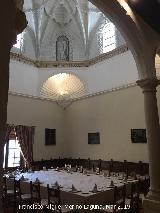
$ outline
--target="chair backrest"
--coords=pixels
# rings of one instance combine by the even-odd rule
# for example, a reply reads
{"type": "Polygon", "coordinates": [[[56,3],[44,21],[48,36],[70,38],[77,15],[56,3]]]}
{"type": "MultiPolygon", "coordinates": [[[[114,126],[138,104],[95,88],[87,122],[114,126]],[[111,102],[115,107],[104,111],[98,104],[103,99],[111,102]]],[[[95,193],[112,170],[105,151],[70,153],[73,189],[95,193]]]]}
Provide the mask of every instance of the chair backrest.
{"type": "Polygon", "coordinates": [[[40,188],[40,183],[39,182],[35,183],[34,184],[31,180],[30,182],[30,186],[31,200],[32,202],[36,202],[40,204],[41,203],[40,188]]]}
{"type": "Polygon", "coordinates": [[[139,182],[132,182],[131,185],[131,199],[130,206],[132,206],[137,203],[139,203],[139,182]]]}
{"type": "Polygon", "coordinates": [[[3,190],[3,194],[5,194],[6,196],[7,192],[7,181],[5,176],[3,176],[2,183],[3,190]]]}
{"type": "Polygon", "coordinates": [[[18,196],[21,200],[22,191],[21,193],[20,179],[18,180],[17,181],[14,177],[14,196],[15,200],[16,200],[18,196]]]}
{"type": "Polygon", "coordinates": [[[126,186],[124,183],[124,185],[119,187],[115,186],[114,191],[114,200],[113,204],[115,205],[115,208],[113,212],[116,212],[116,209],[119,207],[124,208],[125,204],[126,192],[126,186]]]}
{"type": "Polygon", "coordinates": [[[145,197],[149,191],[150,183],[150,178],[149,177],[147,178],[146,176],[142,184],[142,189],[144,190],[142,190],[144,194],[145,197]]]}
{"type": "Polygon", "coordinates": [[[59,205],[61,204],[60,191],[59,187],[55,187],[51,188],[50,189],[49,184],[47,184],[48,196],[48,204],[59,205]]]}

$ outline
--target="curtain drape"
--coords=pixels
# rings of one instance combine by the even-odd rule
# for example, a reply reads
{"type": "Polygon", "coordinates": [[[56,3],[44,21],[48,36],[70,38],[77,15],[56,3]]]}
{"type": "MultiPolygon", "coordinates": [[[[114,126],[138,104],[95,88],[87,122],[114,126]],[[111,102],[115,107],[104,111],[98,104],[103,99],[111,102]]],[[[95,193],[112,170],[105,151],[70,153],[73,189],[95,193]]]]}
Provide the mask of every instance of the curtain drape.
{"type": "Polygon", "coordinates": [[[34,137],[35,127],[31,127],[19,125],[20,126],[15,126],[15,129],[16,135],[19,141],[21,148],[21,150],[23,154],[25,161],[27,167],[29,168],[30,166],[30,164],[33,160],[33,149],[34,137]]]}
{"type": "MultiPolygon", "coordinates": [[[[11,132],[14,131],[14,125],[6,124],[5,127],[5,133],[4,138],[5,136],[4,141],[5,141],[4,145],[8,143],[9,141],[11,132]]],[[[4,163],[3,161],[6,170],[7,167],[8,161],[8,158],[7,160],[5,155],[4,157],[4,147],[3,150],[3,157],[4,163]],[[5,160],[4,158],[5,156],[5,160]]]]}
{"type": "Polygon", "coordinates": [[[9,141],[10,137],[10,133],[14,130],[14,126],[9,124],[6,124],[6,128],[5,126],[6,130],[5,135],[5,143],[7,143],[9,141]]]}

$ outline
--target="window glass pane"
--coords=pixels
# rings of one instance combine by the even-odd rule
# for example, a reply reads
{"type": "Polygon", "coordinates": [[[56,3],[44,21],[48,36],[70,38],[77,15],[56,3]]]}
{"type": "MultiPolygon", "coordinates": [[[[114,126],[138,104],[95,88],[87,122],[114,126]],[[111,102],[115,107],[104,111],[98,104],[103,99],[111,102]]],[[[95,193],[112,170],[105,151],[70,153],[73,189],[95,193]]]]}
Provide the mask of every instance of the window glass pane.
{"type": "Polygon", "coordinates": [[[9,150],[11,148],[15,148],[15,145],[16,141],[14,140],[9,140],[9,150]]]}
{"type": "Polygon", "coordinates": [[[20,164],[20,158],[15,158],[14,160],[14,164],[20,164]]]}
{"type": "Polygon", "coordinates": [[[9,149],[8,159],[9,158],[14,158],[14,153],[15,153],[14,149],[9,149]]]}
{"type": "Polygon", "coordinates": [[[15,144],[15,148],[20,148],[20,146],[17,140],[16,140],[15,144]]]}
{"type": "Polygon", "coordinates": [[[108,23],[110,24],[107,24],[103,30],[103,53],[109,52],[110,51],[116,48],[116,40],[115,31],[115,27],[113,23],[108,23]]]}
{"type": "Polygon", "coordinates": [[[13,158],[9,158],[8,161],[8,167],[13,167],[13,158]]]}
{"type": "Polygon", "coordinates": [[[19,149],[15,149],[15,158],[20,158],[20,150],[19,149]]]}
{"type": "Polygon", "coordinates": [[[10,140],[9,142],[8,157],[8,167],[15,167],[20,165],[20,154],[21,150],[20,146],[18,142],[18,140],[10,140]]]}

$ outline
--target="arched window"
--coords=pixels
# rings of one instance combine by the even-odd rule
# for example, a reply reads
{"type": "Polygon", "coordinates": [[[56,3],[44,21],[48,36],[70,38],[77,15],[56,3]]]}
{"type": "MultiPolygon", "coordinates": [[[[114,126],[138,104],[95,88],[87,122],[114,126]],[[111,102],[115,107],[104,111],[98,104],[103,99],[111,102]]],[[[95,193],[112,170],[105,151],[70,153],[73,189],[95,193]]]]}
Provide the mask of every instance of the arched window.
{"type": "Polygon", "coordinates": [[[100,53],[106,53],[111,51],[115,49],[117,44],[116,43],[116,28],[114,24],[108,19],[105,20],[105,21],[100,27],[98,35],[98,44],[100,53]]]}
{"type": "Polygon", "coordinates": [[[106,24],[104,27],[102,31],[103,35],[103,53],[105,53],[111,51],[116,48],[116,42],[115,25],[111,22],[107,23],[106,24]]]}
{"type": "Polygon", "coordinates": [[[56,60],[59,61],[69,61],[69,40],[66,36],[62,35],[63,36],[59,36],[57,39],[56,44],[56,60]]]}

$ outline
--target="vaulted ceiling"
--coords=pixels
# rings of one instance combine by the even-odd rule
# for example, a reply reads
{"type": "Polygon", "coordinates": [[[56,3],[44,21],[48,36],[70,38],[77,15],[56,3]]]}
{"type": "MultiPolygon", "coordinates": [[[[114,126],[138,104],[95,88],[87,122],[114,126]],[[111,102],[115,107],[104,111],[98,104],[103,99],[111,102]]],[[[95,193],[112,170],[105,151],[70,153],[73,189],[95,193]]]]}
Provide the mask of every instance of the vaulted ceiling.
{"type": "MultiPolygon", "coordinates": [[[[22,48],[20,50],[21,54],[38,61],[56,61],[56,41],[59,36],[63,35],[68,37],[70,42],[70,56],[71,54],[70,60],[84,60],[95,57],[99,54],[99,50],[98,41],[96,38],[98,34],[99,28],[104,25],[105,21],[108,20],[99,9],[92,4],[87,0],[24,0],[24,7],[23,9],[26,15],[28,21],[28,25],[26,29],[22,48]]],[[[124,41],[122,37],[122,42],[124,45],[124,41]]]]}
{"type": "Polygon", "coordinates": [[[103,14],[94,6],[86,0],[55,0],[24,0],[24,11],[26,14],[28,22],[28,25],[27,29],[30,34],[32,41],[35,46],[36,50],[36,57],[38,58],[40,54],[40,50],[43,45],[41,44],[46,44],[48,40],[52,40],[57,34],[66,34],[67,28],[78,37],[81,42],[83,47],[86,49],[88,42],[89,35],[93,30],[99,20],[102,19],[103,14]]]}

